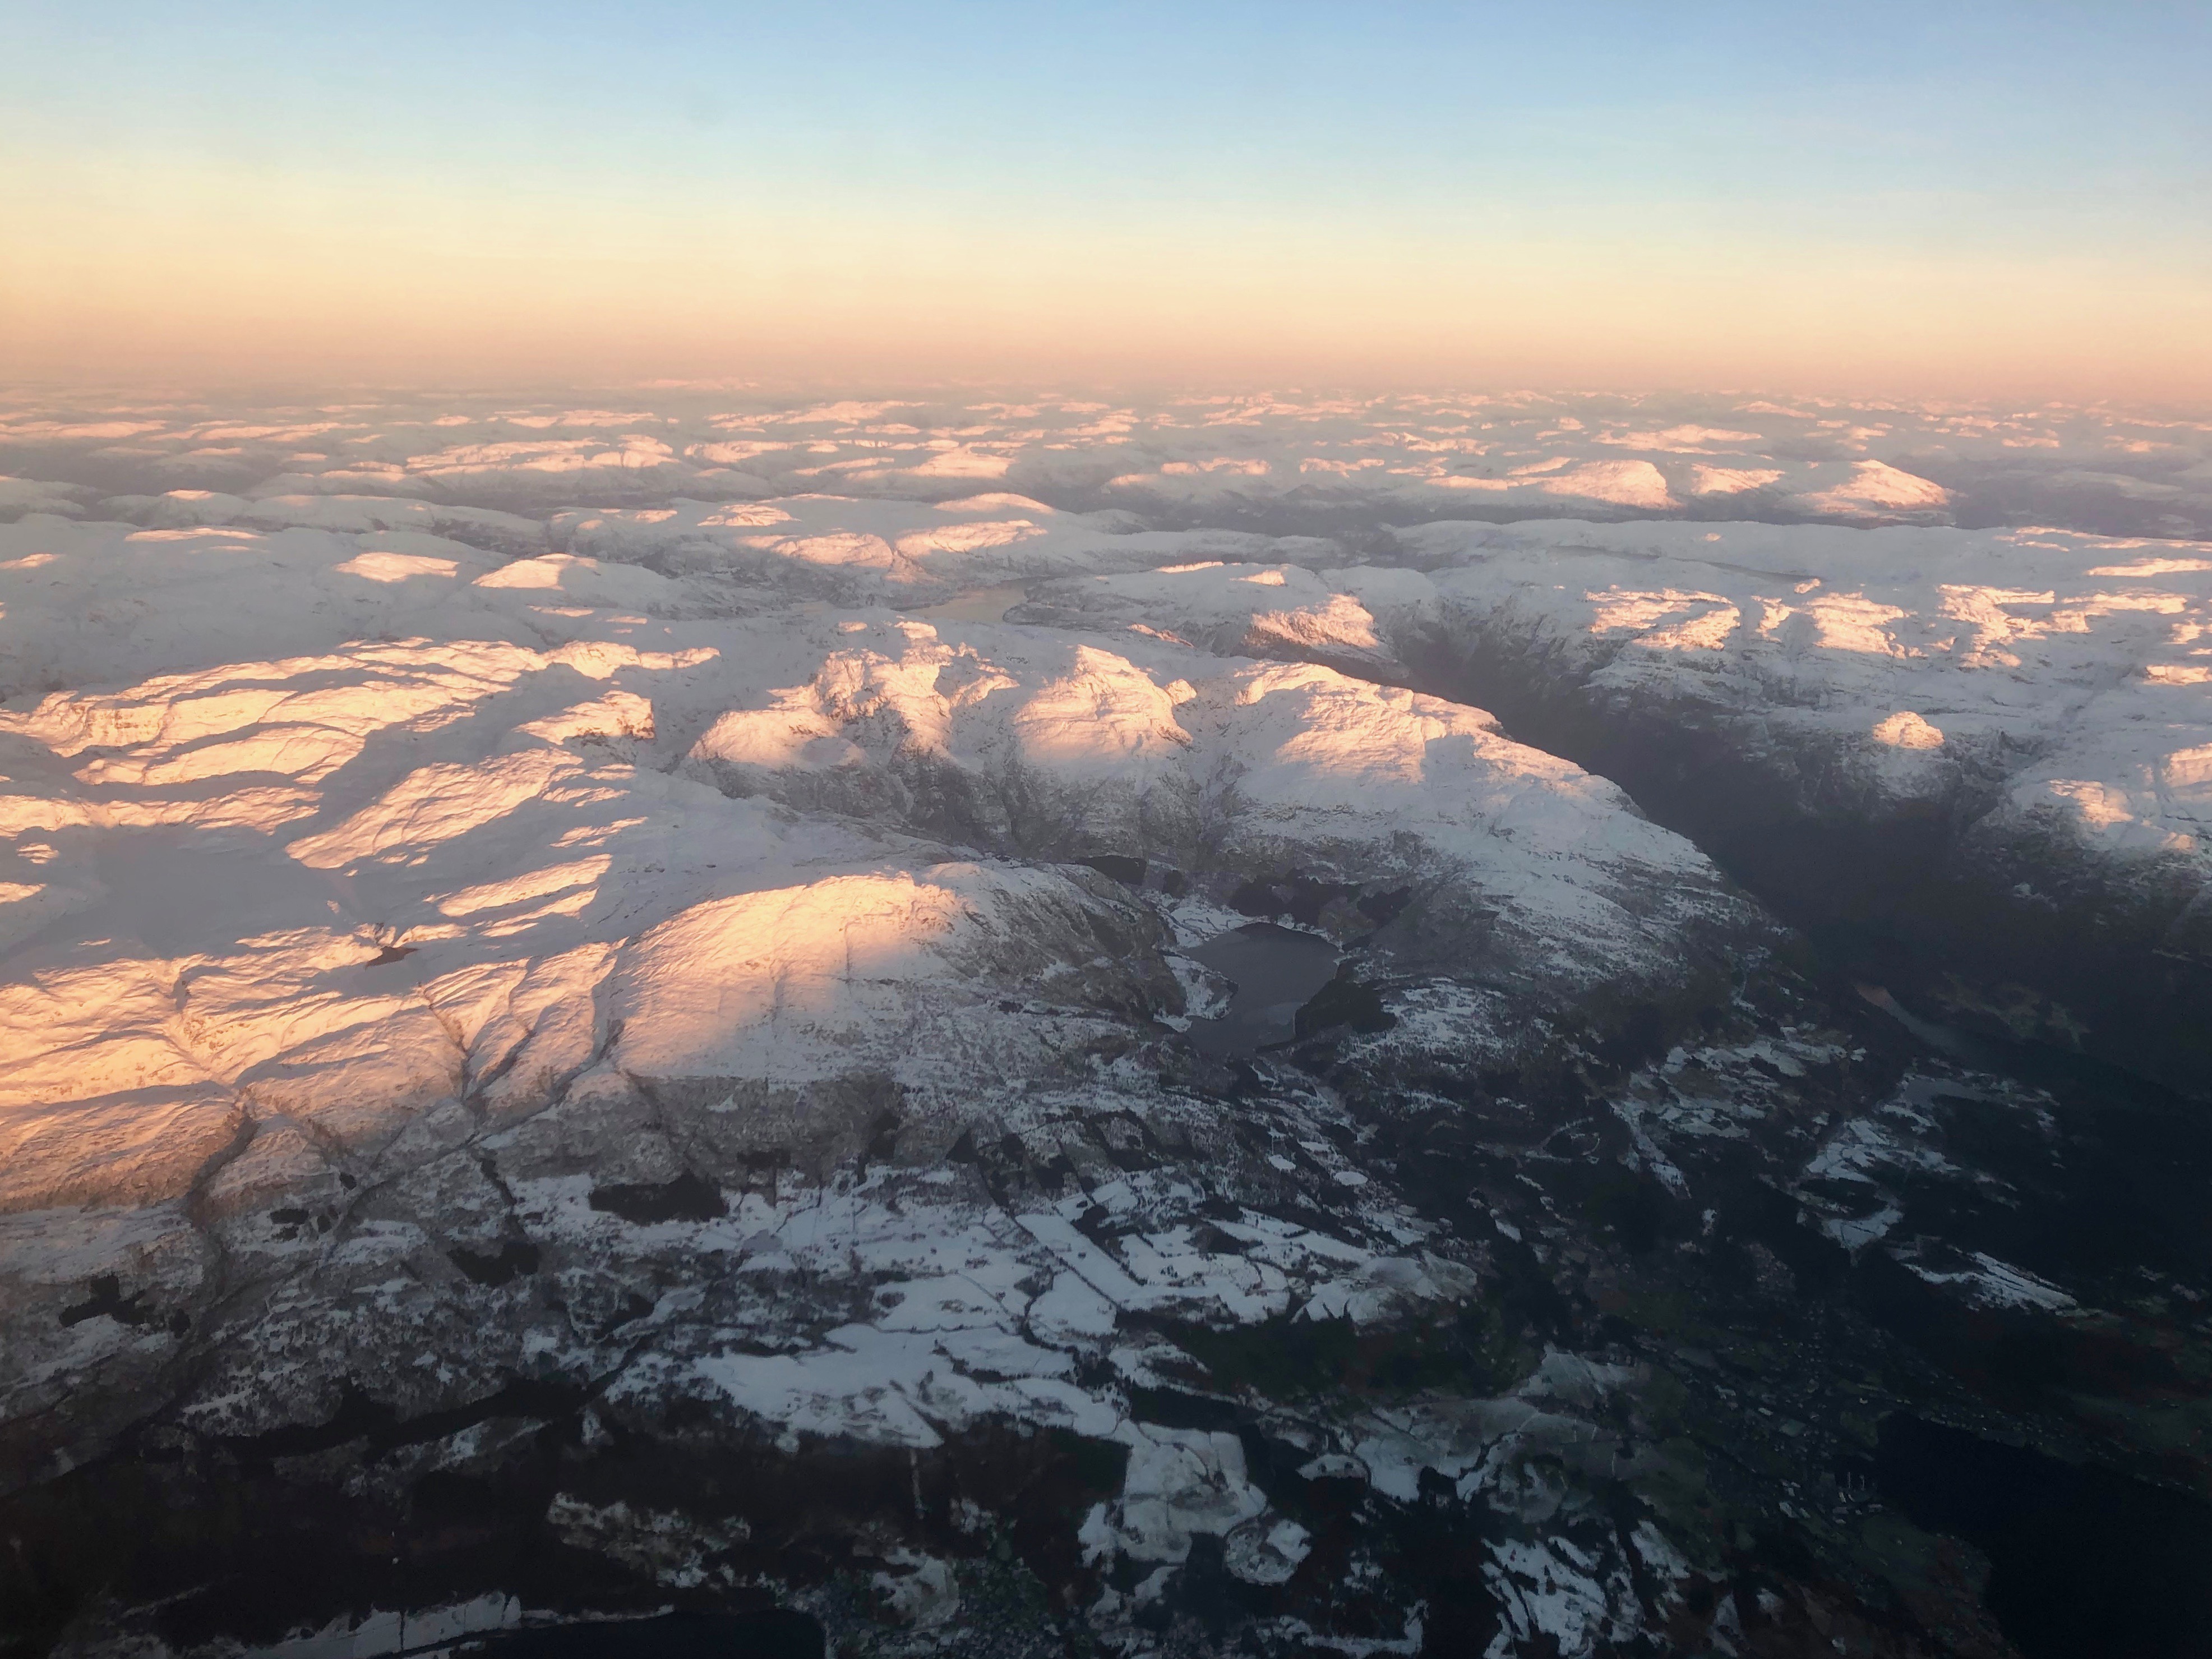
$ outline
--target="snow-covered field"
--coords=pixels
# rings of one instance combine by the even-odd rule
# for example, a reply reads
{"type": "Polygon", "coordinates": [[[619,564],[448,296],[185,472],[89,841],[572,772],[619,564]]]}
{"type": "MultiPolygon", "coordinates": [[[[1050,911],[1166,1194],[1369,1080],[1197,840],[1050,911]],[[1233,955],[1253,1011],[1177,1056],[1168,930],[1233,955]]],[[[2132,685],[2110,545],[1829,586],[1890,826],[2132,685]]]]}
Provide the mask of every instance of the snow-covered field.
{"type": "MultiPolygon", "coordinates": [[[[1862,1618],[1807,1577],[1753,1590],[1729,1529],[1687,1498],[1679,1363],[1631,1336],[1653,1267],[1609,1264],[1616,1176],[1686,1263],[1727,1250],[1741,1183],[1798,1194],[1800,1231],[1846,1264],[1880,1259],[1963,1318],[2115,1319],[2107,1285],[1914,1222],[1911,1181],[1999,1182],[1936,1150],[1958,1099],[2037,1113],[2025,1085],[1943,1081],[1984,1056],[1881,1057],[1893,1022],[1802,975],[1787,926],[1805,894],[1705,825],[1741,791],[1767,841],[1904,824],[1931,838],[1913,878],[2026,941],[2004,974],[1946,957],[1949,1013],[2203,1087],[2203,1034],[2182,1028],[2212,969],[2212,423],[2092,410],[1965,410],[1746,399],[1247,398],[802,404],[685,389],[595,410],[452,397],[293,408],[0,404],[0,1476],[25,1500],[163,1444],[272,1447],[359,1407],[454,1428],[282,1478],[373,1505],[433,1476],[489,1480],[553,1417],[572,1424],[578,1455],[716,1424],[800,1462],[847,1447],[958,1461],[994,1425],[1111,1449],[1082,1503],[1043,1518],[979,1486],[953,1521],[848,1516],[861,1541],[819,1570],[776,1564],[772,1518],[564,1486],[529,1522],[631,1576],[630,1597],[766,1590],[892,1651],[924,1650],[977,1611],[975,1559],[1013,1528],[1062,1625],[1133,1653],[1234,1614],[1270,1650],[1595,1652],[1644,1632],[1684,1651],[1761,1651],[1758,1633],[1862,1618]],[[1190,948],[1255,918],[1323,934],[1346,958],[1285,1049],[1224,1061],[1187,1040],[1229,990],[1190,948]],[[1334,1380],[1271,1391],[1245,1348],[1346,1332],[1334,1380]],[[1405,1530],[1425,1504],[1458,1506],[1460,1568],[1434,1572],[1405,1530]],[[1382,1372],[1375,1353],[1450,1328],[1458,1371],[1382,1372]],[[1376,1531],[1346,1533],[1317,1494],[1356,1491],[1376,1531]],[[477,1409],[523,1385],[570,1389],[568,1404],[477,1409]],[[1437,1631],[1480,1616],[1480,1641],[1437,1650],[1437,1631]]],[[[391,1595],[350,1582],[310,1604],[185,1635],[119,1601],[78,1618],[80,1648],[286,1640],[299,1656],[394,1650],[391,1595]]],[[[1794,1450],[1755,1500],[1769,1520],[1809,1513],[1794,1450]]],[[[1740,1239],[1754,1300],[1806,1265],[1740,1239]]]]}

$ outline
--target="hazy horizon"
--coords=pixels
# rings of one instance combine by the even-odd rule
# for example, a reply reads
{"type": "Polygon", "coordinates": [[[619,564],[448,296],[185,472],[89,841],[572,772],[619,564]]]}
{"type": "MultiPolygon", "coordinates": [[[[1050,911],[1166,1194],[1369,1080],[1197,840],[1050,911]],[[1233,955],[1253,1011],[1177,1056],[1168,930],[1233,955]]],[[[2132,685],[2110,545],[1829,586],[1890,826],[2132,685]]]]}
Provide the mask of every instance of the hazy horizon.
{"type": "Polygon", "coordinates": [[[1636,8],[1211,7],[1197,20],[1147,5],[1036,19],[995,3],[920,18],[878,6],[803,18],[664,3],[608,21],[582,9],[231,7],[209,18],[122,3],[88,25],[80,8],[13,6],[0,38],[24,74],[0,125],[14,251],[0,276],[0,374],[42,381],[627,383],[732,376],[885,386],[945,379],[1126,384],[1752,386],[1850,397],[2191,398],[2212,381],[2212,252],[2203,102],[2212,23],[2182,6],[1764,9],[1724,3],[1660,19],[1636,8]]]}

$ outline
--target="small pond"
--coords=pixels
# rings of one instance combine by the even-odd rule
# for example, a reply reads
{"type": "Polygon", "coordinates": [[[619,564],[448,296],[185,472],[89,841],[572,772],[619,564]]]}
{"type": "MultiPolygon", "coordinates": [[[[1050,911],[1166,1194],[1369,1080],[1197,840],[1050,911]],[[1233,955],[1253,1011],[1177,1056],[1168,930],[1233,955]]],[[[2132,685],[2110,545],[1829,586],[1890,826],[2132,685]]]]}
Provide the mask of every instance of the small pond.
{"type": "Polygon", "coordinates": [[[1195,1021],[1188,1035],[1201,1053],[1218,1057],[1243,1056],[1289,1040],[1294,1034],[1297,1012],[1334,977],[1340,958],[1338,948],[1325,937],[1267,922],[1255,922],[1230,931],[1188,951],[1188,955],[1230,980],[1235,989],[1226,1014],[1217,1019],[1195,1021]]]}
{"type": "Polygon", "coordinates": [[[1027,583],[1009,583],[964,591],[948,599],[909,612],[914,617],[932,622],[967,623],[995,623],[1002,621],[1010,610],[1025,600],[1027,583]]]}

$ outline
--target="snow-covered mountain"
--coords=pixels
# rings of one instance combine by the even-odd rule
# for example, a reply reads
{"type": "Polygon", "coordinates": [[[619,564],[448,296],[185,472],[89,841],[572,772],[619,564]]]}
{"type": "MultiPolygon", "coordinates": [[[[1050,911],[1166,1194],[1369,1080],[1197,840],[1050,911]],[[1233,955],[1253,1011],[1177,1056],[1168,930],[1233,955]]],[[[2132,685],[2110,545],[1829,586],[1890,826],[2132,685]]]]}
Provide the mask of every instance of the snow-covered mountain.
{"type": "Polygon", "coordinates": [[[0,1528],[30,1541],[0,1571],[0,1632],[28,1651],[376,1654],[520,1638],[547,1620],[683,1609],[860,1651],[1027,1651],[1526,1652],[2039,1651],[2018,1547],[1913,1482],[2008,1439],[2031,1486],[2063,1456],[2206,1537],[2202,1416],[2212,1267],[2194,1182],[2212,1168],[2212,425],[2113,414],[1586,398],[793,404],[690,392],[608,410],[416,398],[313,409],[13,407],[1,429],[0,793],[0,1528]],[[187,1540],[158,1521],[222,1498],[223,1519],[187,1540]]]}

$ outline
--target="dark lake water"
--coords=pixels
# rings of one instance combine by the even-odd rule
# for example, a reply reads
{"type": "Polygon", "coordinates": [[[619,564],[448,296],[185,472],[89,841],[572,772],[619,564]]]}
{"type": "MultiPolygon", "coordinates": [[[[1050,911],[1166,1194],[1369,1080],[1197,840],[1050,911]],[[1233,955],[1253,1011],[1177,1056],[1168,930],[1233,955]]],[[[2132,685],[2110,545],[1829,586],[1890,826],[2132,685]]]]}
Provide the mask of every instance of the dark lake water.
{"type": "Polygon", "coordinates": [[[1885,1421],[1876,1462],[1883,1496],[1926,1529],[1965,1536],[1989,1554],[1993,1567],[1985,1600],[2002,1627],[2029,1659],[2197,1659],[2212,1651],[2212,1507],[2183,1492],[2149,1486],[2094,1468],[2080,1467],[1900,1413],[1885,1421]]]}
{"type": "Polygon", "coordinates": [[[462,1641],[442,1650],[456,1659],[820,1659],[825,1650],[824,1634],[817,1621],[803,1613],[780,1610],[749,1615],[674,1613],[654,1617],[502,1632],[462,1641]]]}
{"type": "Polygon", "coordinates": [[[1266,922],[1255,922],[1225,933],[1186,953],[1229,979],[1235,988],[1228,1012],[1218,1019],[1195,1021],[1188,1035],[1201,1053],[1220,1057],[1247,1055],[1293,1036],[1297,1012],[1334,976],[1340,955],[1334,945],[1322,936],[1266,922]]]}

